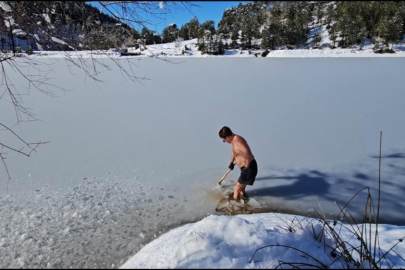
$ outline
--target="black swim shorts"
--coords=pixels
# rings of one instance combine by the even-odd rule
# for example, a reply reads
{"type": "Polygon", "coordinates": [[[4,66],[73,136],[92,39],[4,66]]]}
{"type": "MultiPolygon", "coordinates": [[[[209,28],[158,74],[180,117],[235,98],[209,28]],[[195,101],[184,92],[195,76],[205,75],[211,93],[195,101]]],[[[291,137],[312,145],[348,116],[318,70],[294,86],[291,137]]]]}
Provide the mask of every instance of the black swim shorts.
{"type": "Polygon", "coordinates": [[[258,171],[257,163],[255,159],[253,159],[250,164],[248,168],[244,167],[241,167],[241,174],[238,180],[238,181],[240,184],[249,185],[253,185],[254,182],[258,171]]]}

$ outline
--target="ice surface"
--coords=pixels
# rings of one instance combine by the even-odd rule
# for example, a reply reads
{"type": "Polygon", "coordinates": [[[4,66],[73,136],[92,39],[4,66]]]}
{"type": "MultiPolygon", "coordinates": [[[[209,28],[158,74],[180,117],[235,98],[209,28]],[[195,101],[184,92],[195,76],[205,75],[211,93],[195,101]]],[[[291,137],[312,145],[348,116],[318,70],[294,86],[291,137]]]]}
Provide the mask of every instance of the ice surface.
{"type": "MultiPolygon", "coordinates": [[[[229,165],[230,147],[219,139],[218,130],[226,124],[247,140],[258,162],[259,172],[255,185],[246,187],[248,195],[257,199],[263,208],[276,212],[306,215],[319,211],[318,199],[326,215],[334,217],[338,209],[334,202],[344,205],[361,187],[370,186],[375,202],[377,192],[379,131],[383,130],[383,141],[381,222],[395,224],[404,223],[404,215],[397,215],[405,206],[402,196],[405,189],[403,178],[405,123],[403,58],[298,59],[262,58],[192,58],[175,65],[155,59],[134,60],[139,67],[135,73],[152,79],[142,82],[145,86],[126,81],[114,64],[111,71],[100,69],[104,83],[94,84],[73,66],[70,71],[65,62],[44,57],[40,61],[51,65],[56,83],[72,91],[57,92],[59,97],[51,98],[32,90],[23,92],[27,84],[12,71],[8,74],[21,92],[25,106],[31,108],[42,121],[25,123],[15,127],[15,131],[30,142],[50,140],[49,144],[40,147],[29,157],[8,154],[7,159],[12,179],[6,194],[7,177],[0,178],[0,244],[5,255],[0,267],[40,267],[52,266],[103,267],[117,266],[156,234],[185,221],[196,220],[215,210],[218,200],[213,190],[229,165]]],[[[0,104],[1,120],[13,125],[14,112],[3,98],[0,104]]],[[[238,180],[239,170],[233,170],[225,180],[231,186],[238,180]]],[[[30,75],[38,75],[38,70],[30,69],[30,75]]],[[[364,199],[357,204],[364,210],[364,199]]],[[[112,64],[111,60],[103,59],[103,63],[112,64]]],[[[2,132],[2,140],[9,138],[2,132]]]]}
{"type": "Polygon", "coordinates": [[[46,189],[39,190],[20,196],[14,196],[0,197],[0,241],[1,253],[0,268],[18,268],[22,267],[39,268],[110,268],[111,264],[120,265],[131,255],[137,252],[142,245],[157,237],[168,230],[185,222],[183,213],[186,207],[181,203],[184,199],[165,194],[171,190],[164,191],[154,186],[144,185],[133,179],[123,179],[119,177],[112,176],[108,179],[92,178],[85,178],[79,186],[63,191],[57,191],[46,189]],[[153,200],[159,197],[172,199],[153,200]]]}

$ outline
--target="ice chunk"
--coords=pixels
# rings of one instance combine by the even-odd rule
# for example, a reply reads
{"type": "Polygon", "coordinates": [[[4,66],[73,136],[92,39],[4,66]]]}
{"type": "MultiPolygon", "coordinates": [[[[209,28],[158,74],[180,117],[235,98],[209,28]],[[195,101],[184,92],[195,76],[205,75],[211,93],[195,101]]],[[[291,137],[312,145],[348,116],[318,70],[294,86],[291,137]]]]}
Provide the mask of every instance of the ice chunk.
{"type": "Polygon", "coordinates": [[[229,200],[228,198],[224,198],[220,200],[217,206],[217,210],[220,210],[227,207],[229,204],[229,200]]]}
{"type": "Polygon", "coordinates": [[[262,207],[258,201],[257,203],[257,200],[253,198],[250,198],[248,202],[247,201],[247,205],[250,205],[251,207],[258,208],[262,208],[262,207]]]}

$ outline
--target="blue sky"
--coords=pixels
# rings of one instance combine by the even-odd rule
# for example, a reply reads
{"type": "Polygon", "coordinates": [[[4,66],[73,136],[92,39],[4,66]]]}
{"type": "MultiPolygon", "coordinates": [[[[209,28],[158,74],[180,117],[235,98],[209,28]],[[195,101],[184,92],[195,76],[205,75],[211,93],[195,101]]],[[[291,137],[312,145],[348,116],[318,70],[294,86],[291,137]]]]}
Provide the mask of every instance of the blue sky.
{"type": "MultiPolygon", "coordinates": [[[[253,1],[191,1],[190,3],[193,5],[197,5],[200,7],[194,6],[190,6],[190,11],[183,8],[181,10],[179,9],[172,10],[172,12],[164,16],[163,20],[154,20],[152,25],[146,26],[151,30],[161,33],[164,28],[173,23],[177,24],[178,28],[192,20],[196,15],[200,23],[201,23],[207,20],[214,20],[216,28],[222,17],[224,10],[231,7],[237,7],[241,2],[242,4],[253,1]]],[[[97,2],[87,2],[90,4],[97,7],[100,7],[97,2]]],[[[181,1],[176,3],[181,6],[182,5],[181,1]]],[[[140,31],[139,27],[134,27],[139,31],[140,31]]]]}

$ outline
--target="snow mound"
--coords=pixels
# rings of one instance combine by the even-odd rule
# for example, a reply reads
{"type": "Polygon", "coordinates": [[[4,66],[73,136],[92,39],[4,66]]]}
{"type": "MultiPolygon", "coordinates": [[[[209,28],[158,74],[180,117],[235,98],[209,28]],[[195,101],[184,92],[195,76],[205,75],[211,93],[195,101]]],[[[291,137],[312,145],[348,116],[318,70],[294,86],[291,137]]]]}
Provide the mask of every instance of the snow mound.
{"type": "MultiPolygon", "coordinates": [[[[178,228],[162,236],[146,246],[130,260],[120,268],[244,268],[251,268],[276,267],[280,261],[318,265],[310,256],[313,256],[323,263],[333,268],[340,268],[340,262],[331,257],[331,249],[325,245],[333,246],[331,239],[316,239],[315,235],[319,234],[322,228],[320,224],[313,224],[309,222],[301,229],[297,229],[293,234],[276,226],[269,226],[254,217],[264,215],[243,215],[235,217],[211,215],[198,222],[178,228]],[[309,255],[305,255],[297,250],[303,251],[309,255]],[[273,247],[265,247],[273,244],[273,247]]],[[[276,219],[278,218],[270,213],[266,216],[276,219]]]]}

